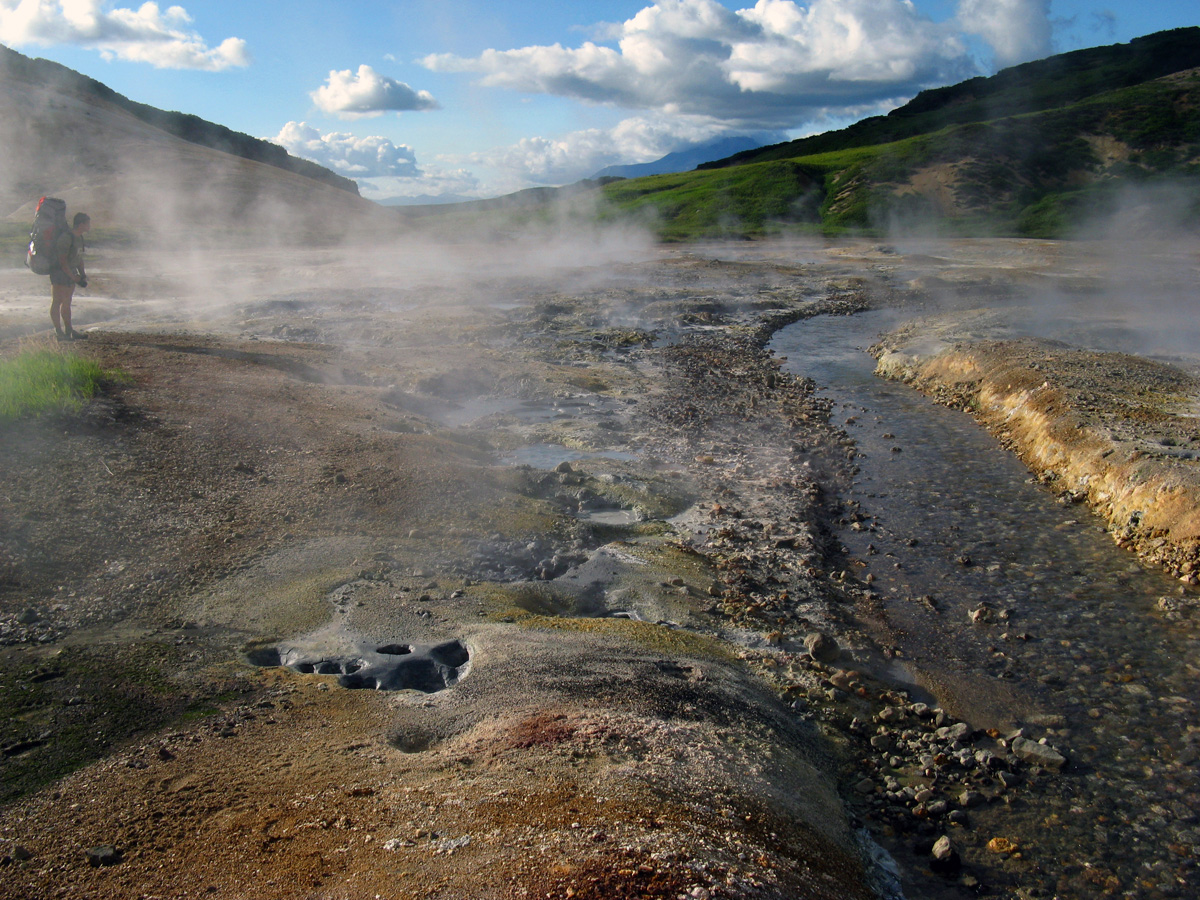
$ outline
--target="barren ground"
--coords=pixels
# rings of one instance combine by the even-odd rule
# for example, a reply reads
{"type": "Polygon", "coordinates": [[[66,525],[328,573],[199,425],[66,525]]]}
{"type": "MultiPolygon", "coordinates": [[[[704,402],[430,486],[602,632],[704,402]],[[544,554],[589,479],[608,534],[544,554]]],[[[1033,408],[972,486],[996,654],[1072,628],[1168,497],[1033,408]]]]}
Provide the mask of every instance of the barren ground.
{"type": "MultiPolygon", "coordinates": [[[[350,288],[363,269],[331,253],[287,254],[172,284],[148,266],[93,259],[93,290],[76,301],[76,323],[90,338],[67,348],[127,374],[81,413],[23,422],[0,431],[0,702],[4,716],[0,897],[869,897],[874,889],[845,799],[858,779],[850,720],[908,700],[863,674],[884,656],[856,627],[828,534],[851,453],[809,384],[784,375],[761,347],[774,327],[803,316],[898,301],[921,313],[968,305],[960,294],[1030,278],[1030,255],[1048,272],[1062,264],[1053,245],[965,244],[943,258],[858,245],[720,251],[649,251],[636,263],[434,272],[409,259],[350,288]],[[804,638],[818,632],[835,636],[841,652],[814,660],[804,638]],[[405,690],[343,688],[377,671],[405,690]]],[[[955,351],[999,366],[1044,366],[1046,379],[1092,373],[1056,400],[1077,409],[1082,395],[1125,424],[1126,381],[1096,377],[1114,361],[1030,344],[987,344],[955,351]]],[[[46,342],[41,299],[22,271],[0,273],[0,353],[46,342]]],[[[956,891],[1020,880],[978,851],[969,883],[929,872],[929,858],[906,860],[905,884],[956,891]]],[[[1195,399],[1189,376],[1139,361],[1148,390],[1195,399]]],[[[1159,446],[1194,444],[1191,421],[1153,405],[1159,446]]],[[[1182,496],[1195,497],[1193,469],[1173,461],[1182,496]]],[[[952,396],[986,409],[974,376],[952,396]]],[[[939,391],[929,368],[909,375],[939,391]]]]}

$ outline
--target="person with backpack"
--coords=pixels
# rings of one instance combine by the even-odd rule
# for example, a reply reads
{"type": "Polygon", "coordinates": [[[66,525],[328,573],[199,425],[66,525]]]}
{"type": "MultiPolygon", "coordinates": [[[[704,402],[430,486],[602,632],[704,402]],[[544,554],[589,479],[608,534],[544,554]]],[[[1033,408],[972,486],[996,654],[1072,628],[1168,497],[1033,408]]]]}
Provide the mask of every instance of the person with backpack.
{"type": "Polygon", "coordinates": [[[90,216],[81,212],[75,214],[71,229],[63,229],[56,237],[49,276],[51,282],[52,300],[50,315],[59,341],[85,340],[86,336],[73,331],[71,319],[71,305],[76,286],[87,287],[87,280],[83,262],[84,241],[83,236],[90,228],[90,216]]]}

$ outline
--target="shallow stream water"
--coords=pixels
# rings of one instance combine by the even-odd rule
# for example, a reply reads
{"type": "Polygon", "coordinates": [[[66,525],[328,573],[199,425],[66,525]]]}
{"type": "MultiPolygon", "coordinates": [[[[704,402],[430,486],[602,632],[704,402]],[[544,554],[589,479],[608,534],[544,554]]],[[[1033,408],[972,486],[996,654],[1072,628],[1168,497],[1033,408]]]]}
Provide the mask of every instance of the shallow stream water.
{"type": "Polygon", "coordinates": [[[1031,852],[1005,863],[1034,896],[1200,897],[1200,779],[1197,774],[1200,631],[1190,616],[1164,613],[1195,598],[1193,592],[1117,547],[1085,506],[1064,505],[965,413],[939,406],[909,387],[874,377],[874,360],[863,351],[897,316],[886,309],[850,317],[823,316],[799,322],[778,332],[771,346],[792,373],[813,378],[834,405],[834,419],[858,443],[858,472],[847,500],[856,504],[864,520],[840,534],[859,579],[870,579],[881,604],[872,626],[881,641],[898,647],[907,679],[974,726],[1007,732],[1020,725],[1059,748],[1070,760],[1064,772],[1037,776],[1055,783],[974,814],[985,842],[992,833],[1020,840],[1031,852]]]}

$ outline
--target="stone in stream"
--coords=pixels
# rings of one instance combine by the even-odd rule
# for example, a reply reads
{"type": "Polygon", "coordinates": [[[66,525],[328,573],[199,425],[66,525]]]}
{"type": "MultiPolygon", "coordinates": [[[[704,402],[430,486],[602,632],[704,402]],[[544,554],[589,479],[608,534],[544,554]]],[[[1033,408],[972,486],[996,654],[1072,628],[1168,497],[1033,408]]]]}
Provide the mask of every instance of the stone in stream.
{"type": "Polygon", "coordinates": [[[931,868],[940,874],[952,874],[958,871],[961,866],[961,861],[958,853],[948,836],[943,835],[933,845],[931,853],[932,859],[931,868]]]}
{"type": "Polygon", "coordinates": [[[1017,757],[1031,764],[1058,771],[1066,764],[1066,758],[1058,751],[1049,745],[1043,744],[1021,737],[1016,737],[1011,744],[1011,749],[1017,757]]]}

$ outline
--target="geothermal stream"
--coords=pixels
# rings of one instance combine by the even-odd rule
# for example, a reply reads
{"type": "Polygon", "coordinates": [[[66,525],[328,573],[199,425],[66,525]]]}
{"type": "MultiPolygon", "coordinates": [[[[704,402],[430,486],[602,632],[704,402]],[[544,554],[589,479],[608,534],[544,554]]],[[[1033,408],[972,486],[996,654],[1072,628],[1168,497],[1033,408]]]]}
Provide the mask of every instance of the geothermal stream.
{"type": "MultiPolygon", "coordinates": [[[[820,316],[791,325],[777,334],[770,347],[792,373],[813,378],[833,403],[833,417],[858,444],[857,475],[847,503],[861,518],[839,534],[854,578],[868,582],[879,603],[864,614],[880,643],[899,650],[892,678],[905,683],[916,699],[939,704],[974,727],[1009,736],[1020,726],[1034,739],[1044,737],[1068,759],[1062,771],[1034,770],[1042,790],[1026,792],[981,781],[989,801],[970,811],[974,842],[1000,836],[1030,851],[1001,858],[1032,896],[1194,897],[1200,883],[1191,856],[1200,842],[1200,797],[1195,770],[1200,731],[1192,722],[1200,688],[1200,637],[1194,623],[1170,612],[1181,599],[1181,585],[1118,548],[1085,507],[1061,504],[966,414],[937,405],[912,389],[873,377],[874,360],[864,351],[897,315],[884,310],[848,317],[820,316]]],[[[869,801],[881,810],[898,799],[877,795],[869,801]]]]}

